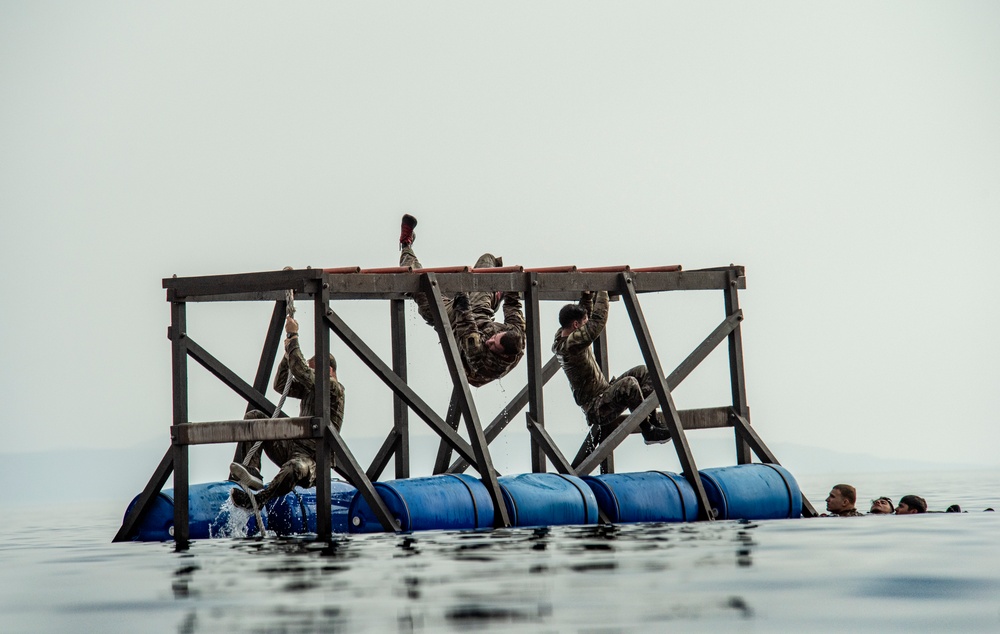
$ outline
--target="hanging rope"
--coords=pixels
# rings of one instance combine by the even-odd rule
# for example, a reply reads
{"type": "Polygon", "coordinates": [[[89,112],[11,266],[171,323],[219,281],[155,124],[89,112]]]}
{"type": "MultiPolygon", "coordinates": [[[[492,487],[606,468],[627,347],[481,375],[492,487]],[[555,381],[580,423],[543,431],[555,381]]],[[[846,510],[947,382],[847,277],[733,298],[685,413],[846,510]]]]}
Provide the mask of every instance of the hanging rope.
{"type": "MultiPolygon", "coordinates": [[[[284,403],[290,390],[293,378],[289,367],[287,371],[286,381],[280,398],[276,406],[271,418],[266,420],[270,421],[278,418],[284,403]]],[[[294,317],[295,312],[294,301],[294,293],[290,290],[285,290],[286,304],[286,317],[294,317]]],[[[256,441],[249,451],[246,454],[242,463],[244,467],[249,465],[250,461],[262,445],[262,441],[256,441]]],[[[286,266],[285,271],[291,268],[286,266]]]]}
{"type": "MultiPolygon", "coordinates": [[[[230,466],[230,474],[247,495],[251,503],[253,513],[257,523],[259,537],[264,537],[264,526],[254,493],[254,489],[258,490],[264,487],[261,480],[250,473],[247,467],[255,454],[259,451],[264,442],[257,440],[245,455],[242,463],[233,462],[230,466]]],[[[278,418],[284,403],[289,393],[293,379],[291,369],[286,367],[287,373],[285,384],[280,398],[270,418],[261,420],[272,421],[278,418]]],[[[285,293],[286,309],[286,317],[293,318],[295,313],[294,300],[294,292],[286,289],[285,293]]],[[[285,267],[284,270],[291,270],[291,267],[285,267]]]]}

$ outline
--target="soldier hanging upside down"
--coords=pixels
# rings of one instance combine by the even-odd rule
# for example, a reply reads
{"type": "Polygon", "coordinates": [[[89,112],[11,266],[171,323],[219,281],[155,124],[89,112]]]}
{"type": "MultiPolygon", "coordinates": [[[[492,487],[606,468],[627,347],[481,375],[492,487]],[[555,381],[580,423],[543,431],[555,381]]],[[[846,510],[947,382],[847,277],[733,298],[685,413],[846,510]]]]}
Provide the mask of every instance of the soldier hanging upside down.
{"type": "MultiPolygon", "coordinates": [[[[478,387],[504,376],[523,358],[525,334],[525,320],[520,300],[516,292],[478,292],[458,293],[453,298],[443,297],[444,306],[456,340],[469,384],[478,387]],[[503,324],[493,320],[502,298],[504,318],[503,324]]],[[[413,229],[418,222],[414,217],[407,214],[402,217],[400,240],[400,266],[411,266],[416,269],[423,268],[411,246],[416,237],[413,229]]],[[[429,324],[435,325],[429,299],[425,293],[414,293],[419,315],[429,324]]],[[[502,259],[486,253],[475,263],[475,268],[489,268],[502,266],[502,259]]]]}
{"type": "MultiPolygon", "coordinates": [[[[271,499],[283,496],[298,486],[308,488],[315,486],[317,476],[315,459],[318,443],[316,439],[292,439],[286,440],[263,441],[262,447],[269,459],[281,468],[266,488],[254,495],[257,507],[271,499]]],[[[300,399],[300,416],[313,416],[313,407],[315,399],[315,357],[306,362],[299,346],[298,337],[298,324],[294,318],[288,317],[285,325],[286,335],[285,344],[286,354],[279,365],[273,388],[279,392],[283,390],[290,371],[292,379],[288,395],[300,399]]],[[[330,354],[330,421],[339,432],[343,421],[345,395],[344,388],[338,380],[336,359],[330,354]]],[[[245,466],[235,463],[230,468],[244,471],[238,473],[240,481],[258,479],[260,472],[260,456],[257,452],[245,466]]],[[[233,488],[231,492],[234,504],[249,509],[251,504],[248,494],[239,488],[233,488]]],[[[266,419],[268,415],[258,410],[252,410],[244,417],[248,419],[266,419]]],[[[335,468],[335,452],[331,450],[330,460],[331,468],[335,468]]]]}

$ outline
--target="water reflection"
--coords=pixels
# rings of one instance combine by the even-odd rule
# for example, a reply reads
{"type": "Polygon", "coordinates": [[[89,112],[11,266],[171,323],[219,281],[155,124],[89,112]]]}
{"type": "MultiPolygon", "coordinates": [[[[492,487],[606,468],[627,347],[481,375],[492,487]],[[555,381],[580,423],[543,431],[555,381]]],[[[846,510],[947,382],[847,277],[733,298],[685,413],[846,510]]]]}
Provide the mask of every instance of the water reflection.
{"type": "Polygon", "coordinates": [[[675,571],[726,568],[733,570],[753,566],[758,523],[719,522],[711,524],[662,524],[521,528],[463,532],[433,531],[402,535],[384,534],[338,536],[324,544],[305,537],[201,541],[179,555],[170,588],[176,602],[215,601],[210,615],[193,609],[177,625],[180,633],[247,628],[264,632],[279,622],[281,631],[308,631],[316,625],[325,631],[355,631],[359,624],[381,623],[375,630],[417,631],[445,629],[468,630],[499,626],[562,623],[579,620],[581,626],[608,620],[600,610],[612,588],[615,596],[628,596],[633,609],[627,619],[641,623],[683,618],[715,611],[729,612],[741,618],[753,618],[755,612],[746,596],[730,593],[708,602],[678,596],[665,599],[665,584],[676,584],[675,571]],[[240,597],[240,609],[227,607],[226,598],[240,597]],[[567,604],[579,604],[572,613],[565,612],[567,604]],[[247,614],[247,602],[260,606],[247,614]]]}

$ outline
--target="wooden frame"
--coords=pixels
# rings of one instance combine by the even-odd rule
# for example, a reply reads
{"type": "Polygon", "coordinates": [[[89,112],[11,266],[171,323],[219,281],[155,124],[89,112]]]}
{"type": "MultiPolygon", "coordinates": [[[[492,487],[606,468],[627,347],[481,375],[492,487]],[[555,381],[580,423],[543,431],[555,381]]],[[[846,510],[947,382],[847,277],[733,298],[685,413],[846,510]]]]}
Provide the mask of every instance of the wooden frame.
{"type": "MultiPolygon", "coordinates": [[[[171,314],[173,410],[170,446],[114,540],[130,539],[143,513],[170,476],[174,477],[175,541],[179,549],[188,547],[188,446],[222,442],[237,442],[235,459],[241,459],[251,441],[284,438],[317,438],[317,473],[328,473],[330,449],[336,453],[339,469],[362,494],[387,532],[398,528],[373,485],[394,457],[396,478],[410,477],[409,416],[410,410],[442,438],[434,472],[459,473],[472,466],[479,472],[496,508],[496,526],[510,526],[488,446],[525,406],[533,472],[545,472],[548,460],[559,473],[585,475],[600,467],[606,472],[614,470],[613,451],[658,406],[684,473],[699,499],[699,519],[710,520],[709,506],[685,432],[692,429],[733,427],[737,464],[749,463],[754,453],[761,461],[778,462],[751,425],[745,383],[738,290],[745,288],[745,271],[739,266],[683,271],[678,265],[635,270],[625,265],[582,270],[571,266],[534,269],[511,266],[473,270],[463,267],[413,270],[405,267],[363,270],[359,267],[288,270],[243,274],[163,279],[171,314]],[[575,302],[582,290],[607,291],[623,300],[655,390],[636,411],[622,417],[621,424],[595,447],[583,447],[570,462],[545,429],[543,386],[559,369],[554,357],[543,363],[545,342],[538,312],[542,301],[575,302]],[[484,430],[464,372],[442,299],[443,295],[476,290],[517,292],[524,298],[527,328],[526,347],[527,383],[484,430]],[[247,407],[275,411],[265,392],[280,344],[288,291],[313,304],[316,366],[315,407],[312,417],[288,418],[280,411],[281,421],[189,421],[186,361],[193,359],[247,401],[247,407]],[[363,470],[329,419],[328,353],[331,331],[393,392],[393,426],[369,467],[363,470]],[[187,305],[219,301],[274,301],[254,382],[248,384],[187,335],[187,305]],[[668,376],[662,371],[639,300],[641,293],[715,289],[724,293],[725,318],[668,376]],[[417,292],[427,293],[452,383],[451,414],[442,418],[406,384],[405,300],[417,292]],[[723,341],[727,341],[732,402],[721,407],[678,411],[670,393],[723,341]],[[331,299],[389,300],[392,358],[387,365],[330,306],[331,299]],[[468,442],[456,432],[461,421],[465,420],[468,442]],[[453,451],[458,457],[448,465],[453,451]]],[[[329,477],[317,479],[317,539],[331,539],[329,477]]],[[[595,341],[595,354],[607,373],[607,340],[595,341]]],[[[803,497],[803,515],[815,516],[815,508],[803,497]]]]}

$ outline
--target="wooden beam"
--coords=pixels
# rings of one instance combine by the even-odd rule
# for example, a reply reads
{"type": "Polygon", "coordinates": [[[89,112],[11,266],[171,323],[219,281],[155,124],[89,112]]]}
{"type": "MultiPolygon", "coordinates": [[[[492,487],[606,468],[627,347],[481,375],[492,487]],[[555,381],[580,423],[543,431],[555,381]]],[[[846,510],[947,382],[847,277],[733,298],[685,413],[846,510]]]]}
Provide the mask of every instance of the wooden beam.
{"type": "MultiPolygon", "coordinates": [[[[588,453],[589,432],[572,463],[581,473],[588,474],[595,468],[597,463],[604,459],[622,442],[631,434],[635,432],[642,420],[654,411],[658,401],[657,395],[653,393],[645,399],[635,411],[636,419],[625,418],[626,423],[617,428],[588,453]]],[[[667,386],[672,391],[721,343],[738,323],[742,313],[737,313],[729,317],[717,326],[677,367],[667,378],[667,386]]]]}
{"type": "Polygon", "coordinates": [[[397,451],[398,432],[394,427],[389,433],[370,464],[366,471],[366,475],[372,482],[377,481],[387,466],[389,460],[397,451]]]}
{"type": "Polygon", "coordinates": [[[430,310],[442,341],[442,347],[447,365],[458,394],[458,404],[466,424],[466,428],[475,457],[474,463],[494,505],[495,513],[495,527],[507,527],[511,525],[485,436],[472,397],[471,391],[452,328],[443,301],[435,273],[422,273],[421,278],[421,287],[428,297],[430,310]]]}
{"type": "Polygon", "coordinates": [[[475,463],[475,459],[471,446],[453,430],[395,373],[375,354],[334,311],[330,311],[326,317],[326,323],[341,339],[385,384],[437,434],[448,439],[455,450],[465,459],[475,463]]]}
{"type": "MultiPolygon", "coordinates": [[[[217,378],[246,400],[249,404],[262,411],[270,413],[274,412],[276,405],[272,403],[260,392],[255,389],[189,337],[184,338],[187,354],[217,378]]],[[[280,412],[279,417],[287,416],[284,412],[280,412]]]]}
{"type": "Polygon", "coordinates": [[[233,295],[259,293],[271,291],[318,292],[320,285],[320,280],[324,275],[321,270],[314,269],[288,270],[222,275],[162,279],[163,288],[173,292],[176,299],[188,299],[203,295],[210,295],[224,293],[233,295]]]}
{"type": "Polygon", "coordinates": [[[679,459],[684,476],[692,486],[699,502],[699,514],[702,520],[715,520],[710,511],[710,505],[680,419],[657,355],[645,320],[640,307],[632,279],[628,274],[621,274],[621,293],[627,309],[653,385],[654,391],[662,411],[679,459]]]}
{"type": "MultiPolygon", "coordinates": [[[[419,290],[421,269],[411,272],[326,274],[320,269],[295,270],[163,279],[163,286],[175,299],[189,301],[247,301],[276,300],[286,290],[310,295],[319,291],[322,283],[327,283],[333,299],[402,299],[419,290]]],[[[737,280],[737,288],[746,288],[742,266],[684,271],[630,271],[638,293],[685,290],[724,290],[731,277],[737,280]]],[[[617,292],[617,273],[613,271],[536,271],[538,284],[536,289],[539,299],[545,301],[576,301],[582,288],[617,292]]],[[[460,291],[513,291],[525,294],[527,282],[518,267],[505,267],[502,272],[477,271],[437,273],[441,293],[451,294],[460,291]]]]}
{"type": "Polygon", "coordinates": [[[194,445],[273,440],[318,438],[321,433],[321,419],[314,417],[300,417],[290,418],[286,417],[275,419],[247,419],[228,421],[198,422],[179,425],[171,427],[171,437],[174,443],[180,445],[194,445]]]}
{"type": "MultiPolygon", "coordinates": [[[[316,444],[316,498],[317,502],[316,519],[317,540],[328,541],[332,538],[331,497],[331,483],[330,479],[332,439],[339,441],[339,436],[332,424],[330,410],[332,402],[330,391],[332,378],[330,374],[330,331],[325,322],[325,317],[330,310],[328,285],[324,282],[316,294],[313,301],[314,343],[314,384],[313,417],[318,418],[320,429],[333,430],[334,434],[328,433],[322,434],[316,444]]],[[[349,457],[351,453],[343,446],[342,449],[349,457]]]]}
{"type": "Polygon", "coordinates": [[[151,502],[160,492],[173,471],[173,445],[167,450],[156,469],[144,488],[135,504],[124,519],[122,525],[112,541],[117,542],[130,540],[135,533],[137,526],[145,515],[151,502]]]}
{"type": "MultiPolygon", "coordinates": [[[[734,410],[748,421],[750,420],[745,380],[745,375],[741,329],[738,324],[728,335],[728,346],[732,400],[734,410]]],[[[738,292],[738,278],[730,271],[730,280],[724,292],[726,315],[739,314],[742,321],[742,312],[739,307],[738,292]]],[[[746,464],[752,461],[750,446],[741,430],[737,427],[734,432],[734,438],[737,464],[746,464]]]]}
{"type": "MultiPolygon", "coordinates": [[[[400,530],[388,508],[375,489],[371,481],[364,472],[335,427],[327,421],[324,437],[326,441],[323,445],[333,448],[337,455],[338,466],[362,495],[386,532],[396,532],[400,530]]],[[[326,478],[320,478],[317,470],[317,485],[321,479],[326,480],[326,506],[322,511],[317,499],[317,514],[324,512],[329,525],[331,508],[329,466],[325,472],[326,478]]],[[[318,539],[329,540],[329,534],[324,538],[318,529],[318,539]]],[[[320,490],[317,486],[317,497],[320,490]]]]}
{"type": "MultiPolygon", "coordinates": [[[[735,427],[739,428],[754,452],[762,462],[781,465],[776,457],[766,445],[747,420],[736,412],[735,409],[731,409],[731,416],[735,427]]],[[[817,517],[818,513],[805,496],[802,494],[802,514],[807,517],[817,517]]]]}
{"type": "MultiPolygon", "coordinates": [[[[171,345],[173,401],[173,425],[179,425],[188,423],[188,385],[187,358],[191,341],[186,335],[186,304],[178,301],[171,301],[171,325],[169,331],[171,345]]],[[[171,449],[172,457],[175,502],[174,507],[174,531],[175,547],[179,550],[186,550],[189,546],[190,531],[189,522],[189,468],[187,447],[174,444],[171,449]]]]}
{"type": "Polygon", "coordinates": [[[533,440],[551,461],[558,472],[564,474],[577,475],[577,472],[559,449],[557,445],[542,425],[539,425],[533,418],[529,411],[526,415],[526,420],[527,428],[533,440]]]}
{"type": "MultiPolygon", "coordinates": [[[[394,432],[396,441],[394,445],[395,465],[395,475],[396,479],[410,478],[410,443],[408,409],[400,397],[394,393],[393,398],[394,432]]],[[[390,317],[392,356],[392,368],[395,373],[403,382],[407,382],[407,370],[405,304],[401,298],[390,302],[390,317]]]]}
{"type": "MultiPolygon", "coordinates": [[[[434,475],[442,474],[447,470],[452,452],[450,446],[444,438],[440,440],[432,471],[434,475]]],[[[461,420],[460,409],[458,403],[460,396],[459,388],[455,386],[449,401],[449,405],[445,421],[451,428],[457,431],[461,420]]]]}
{"type": "MultiPolygon", "coordinates": [[[[528,403],[530,390],[533,389],[530,383],[524,386],[493,420],[486,428],[484,432],[488,442],[492,443],[514,418],[528,403]]],[[[553,377],[559,369],[558,359],[553,355],[542,368],[541,377],[543,386],[553,377]]],[[[457,458],[449,467],[445,473],[453,474],[464,472],[471,464],[463,458],[457,458]]]]}
{"type": "Polygon", "coordinates": [[[575,459],[573,464],[579,474],[586,475],[590,473],[612,453],[628,436],[636,431],[641,423],[655,410],[656,404],[655,393],[642,402],[634,411],[629,414],[621,424],[607,435],[591,453],[581,460],[581,455],[585,453],[586,441],[575,459]]]}
{"type": "MultiPolygon", "coordinates": [[[[524,299],[526,320],[526,337],[525,360],[527,364],[527,384],[525,392],[528,400],[529,433],[533,425],[544,428],[544,412],[543,389],[544,383],[542,363],[542,347],[540,317],[540,303],[537,290],[538,282],[538,272],[524,273],[525,287],[524,299]]],[[[540,445],[535,434],[532,433],[529,448],[532,473],[542,473],[546,471],[545,448],[540,445]]]]}
{"type": "MultiPolygon", "coordinates": [[[[527,429],[532,437],[553,463],[559,473],[566,475],[579,475],[559,449],[554,441],[549,435],[545,429],[535,421],[529,413],[526,417],[527,429]]],[[[603,524],[611,524],[610,520],[603,510],[598,507],[599,522],[603,524]]]]}

